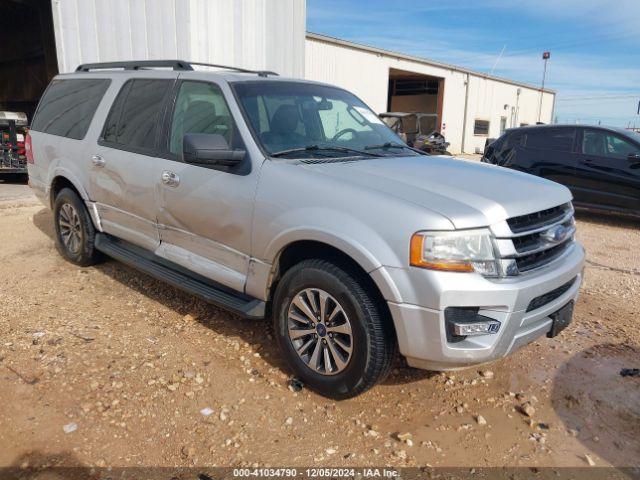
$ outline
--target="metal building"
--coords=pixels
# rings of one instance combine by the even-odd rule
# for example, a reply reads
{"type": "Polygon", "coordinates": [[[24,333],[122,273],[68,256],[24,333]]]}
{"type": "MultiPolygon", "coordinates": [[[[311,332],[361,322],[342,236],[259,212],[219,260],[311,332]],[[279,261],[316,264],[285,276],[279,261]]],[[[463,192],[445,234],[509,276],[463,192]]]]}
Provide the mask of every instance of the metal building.
{"type": "Polygon", "coordinates": [[[155,59],[180,59],[276,71],[285,76],[318,80],[343,87],[357,94],[378,113],[389,111],[415,111],[438,114],[441,129],[450,143],[451,152],[472,153],[483,149],[486,139],[496,137],[506,128],[541,121],[548,124],[553,117],[555,92],[441,63],[306,32],[306,0],[4,0],[0,25],[0,110],[26,112],[29,120],[44,89],[55,74],[74,70],[78,64],[105,61],[155,59]]]}
{"type": "Polygon", "coordinates": [[[308,32],[306,44],[306,65],[305,74],[307,78],[335,84],[354,92],[378,113],[389,111],[414,111],[438,114],[441,130],[451,144],[450,149],[453,153],[475,153],[483,150],[487,138],[496,138],[507,128],[531,124],[538,122],[551,123],[553,116],[555,92],[526,84],[473,71],[464,68],[371,47],[308,32]]]}
{"type": "Polygon", "coordinates": [[[81,63],[152,59],[181,59],[249,68],[273,70],[285,76],[304,77],[304,63],[306,4],[304,0],[2,0],[0,21],[0,110],[25,111],[30,119],[44,88],[56,73],[73,71],[81,63]]]}

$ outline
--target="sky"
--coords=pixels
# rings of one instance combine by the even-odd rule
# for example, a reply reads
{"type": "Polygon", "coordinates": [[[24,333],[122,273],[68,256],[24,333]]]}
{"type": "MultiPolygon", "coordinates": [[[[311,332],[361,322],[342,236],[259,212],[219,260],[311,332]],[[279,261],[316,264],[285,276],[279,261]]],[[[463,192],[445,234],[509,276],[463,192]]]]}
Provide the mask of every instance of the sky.
{"type": "Polygon", "coordinates": [[[307,30],[381,48],[466,67],[474,70],[536,85],[541,85],[543,67],[542,52],[551,51],[545,86],[557,91],[556,116],[560,123],[599,123],[624,127],[635,124],[640,127],[640,117],[637,113],[640,96],[640,0],[343,0],[307,0],[307,30]]]}

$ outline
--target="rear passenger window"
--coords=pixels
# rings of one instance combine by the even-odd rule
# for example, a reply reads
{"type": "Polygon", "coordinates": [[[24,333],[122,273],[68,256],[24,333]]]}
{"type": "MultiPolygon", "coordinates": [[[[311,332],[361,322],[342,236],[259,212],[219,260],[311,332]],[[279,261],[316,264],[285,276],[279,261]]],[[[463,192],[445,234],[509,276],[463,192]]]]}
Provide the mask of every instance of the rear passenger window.
{"type": "Polygon", "coordinates": [[[103,141],[132,149],[153,150],[156,144],[156,139],[165,98],[172,86],[174,80],[143,79],[129,80],[121,90],[112,107],[104,127],[103,141]]]}
{"type": "Polygon", "coordinates": [[[47,89],[41,101],[31,126],[32,130],[79,140],[84,138],[90,125],[96,110],[110,83],[110,79],[69,79],[65,80],[53,80],[47,89]]]}
{"type": "Polygon", "coordinates": [[[575,128],[561,129],[541,129],[537,131],[531,131],[527,132],[526,146],[529,148],[558,151],[564,151],[568,152],[572,151],[574,142],[575,132],[575,128]]]}

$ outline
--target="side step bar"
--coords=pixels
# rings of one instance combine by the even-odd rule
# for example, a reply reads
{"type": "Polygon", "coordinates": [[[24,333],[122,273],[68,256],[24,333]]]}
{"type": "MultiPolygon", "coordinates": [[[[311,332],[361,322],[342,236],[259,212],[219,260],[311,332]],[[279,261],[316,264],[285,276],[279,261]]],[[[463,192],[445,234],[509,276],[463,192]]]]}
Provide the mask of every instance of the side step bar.
{"type": "Polygon", "coordinates": [[[265,302],[241,293],[237,293],[226,287],[187,270],[180,266],[159,257],[148,251],[124,241],[103,233],[96,233],[95,244],[96,249],[121,262],[137,269],[153,277],[220,307],[246,318],[257,319],[265,317],[265,302]]]}

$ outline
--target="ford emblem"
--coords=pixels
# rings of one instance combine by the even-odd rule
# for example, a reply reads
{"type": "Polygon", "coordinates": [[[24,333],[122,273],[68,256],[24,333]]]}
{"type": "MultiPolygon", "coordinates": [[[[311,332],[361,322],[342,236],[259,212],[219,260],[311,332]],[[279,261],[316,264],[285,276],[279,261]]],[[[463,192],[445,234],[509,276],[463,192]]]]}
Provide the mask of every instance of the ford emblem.
{"type": "Polygon", "coordinates": [[[557,225],[541,233],[541,237],[548,242],[554,244],[563,242],[567,237],[571,229],[562,225],[557,225]]]}

